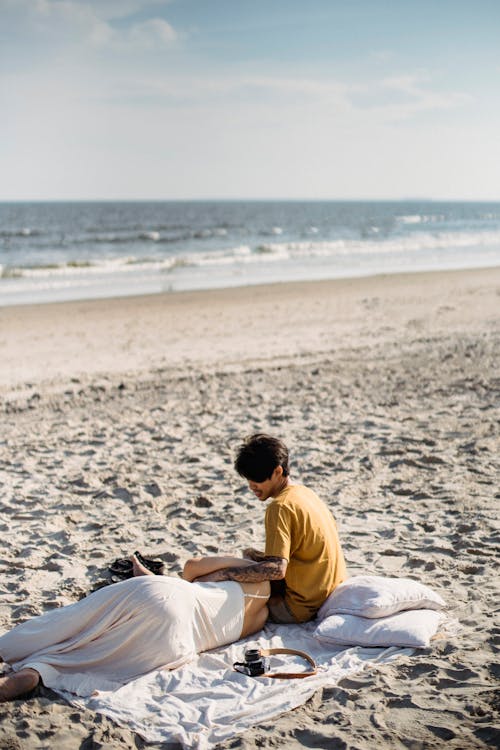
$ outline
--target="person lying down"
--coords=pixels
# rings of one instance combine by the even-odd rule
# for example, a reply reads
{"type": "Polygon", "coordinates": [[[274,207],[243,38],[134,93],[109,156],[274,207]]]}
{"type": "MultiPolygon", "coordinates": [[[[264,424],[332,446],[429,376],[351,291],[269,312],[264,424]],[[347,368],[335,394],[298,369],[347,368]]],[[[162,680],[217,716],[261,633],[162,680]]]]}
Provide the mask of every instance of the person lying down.
{"type": "Polygon", "coordinates": [[[0,703],[10,700],[30,691],[41,681],[47,687],[64,690],[82,696],[89,696],[100,690],[113,690],[153,670],[176,668],[192,659],[198,653],[237,641],[262,629],[268,616],[267,603],[270,593],[270,582],[238,583],[233,581],[209,582],[210,574],[225,567],[250,565],[250,561],[229,557],[194,558],[186,563],[182,578],[153,575],[133,557],[134,577],[99,589],[80,601],[51,611],[22,623],[0,636],[0,659],[11,667],[12,671],[0,677],[0,703]]]}

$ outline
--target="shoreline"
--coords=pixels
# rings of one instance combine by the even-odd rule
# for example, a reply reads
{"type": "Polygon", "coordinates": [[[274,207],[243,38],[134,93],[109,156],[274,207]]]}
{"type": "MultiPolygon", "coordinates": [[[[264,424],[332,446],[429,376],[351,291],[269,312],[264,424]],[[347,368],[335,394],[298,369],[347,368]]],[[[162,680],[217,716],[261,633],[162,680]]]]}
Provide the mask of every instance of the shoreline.
{"type": "Polygon", "coordinates": [[[206,295],[231,295],[241,292],[251,291],[257,289],[279,289],[285,287],[305,287],[314,286],[323,287],[365,282],[370,283],[379,280],[391,279],[404,281],[413,279],[418,280],[422,277],[441,275],[453,275],[493,273],[500,271],[500,265],[490,265],[486,266],[475,266],[455,268],[439,268],[433,269],[370,273],[365,274],[318,279],[271,281],[264,283],[255,283],[199,289],[184,289],[126,295],[117,294],[104,297],[94,297],[69,300],[56,300],[47,302],[0,305],[0,313],[4,310],[41,308],[87,305],[126,302],[130,300],[142,301],[183,297],[202,297],[206,295]]]}
{"type": "Polygon", "coordinates": [[[393,277],[409,277],[439,273],[448,274],[481,271],[492,271],[500,269],[500,263],[495,264],[488,263],[476,265],[465,265],[428,268],[410,268],[406,270],[368,271],[350,272],[336,276],[314,276],[302,279],[290,277],[280,281],[251,281],[243,284],[233,283],[210,287],[175,288],[127,293],[118,292],[104,295],[94,295],[63,299],[55,299],[46,301],[12,302],[5,303],[0,299],[0,312],[5,309],[43,307],[57,305],[68,305],[84,303],[104,303],[115,300],[142,299],[153,297],[169,297],[179,295],[221,293],[227,292],[232,293],[244,290],[270,286],[324,284],[348,282],[359,280],[393,277]]]}
{"type": "Polygon", "coordinates": [[[456,327],[471,328],[476,320],[497,315],[498,296],[495,285],[500,285],[500,267],[493,268],[392,274],[319,281],[288,282],[220,289],[5,307],[0,308],[0,340],[3,351],[3,366],[0,372],[0,395],[27,384],[64,383],[73,378],[87,379],[103,375],[138,374],[163,368],[170,371],[219,366],[241,366],[243,362],[258,363],[327,352],[349,345],[354,335],[362,345],[405,336],[408,326],[430,333],[456,327]],[[467,305],[467,315],[463,315],[462,306],[467,305]]]}

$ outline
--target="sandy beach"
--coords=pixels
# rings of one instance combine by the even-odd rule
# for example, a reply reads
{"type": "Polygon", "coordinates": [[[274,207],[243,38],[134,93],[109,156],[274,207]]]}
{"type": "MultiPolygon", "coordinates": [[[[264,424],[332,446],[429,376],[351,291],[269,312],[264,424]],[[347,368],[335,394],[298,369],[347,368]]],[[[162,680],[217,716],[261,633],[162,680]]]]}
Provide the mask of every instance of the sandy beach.
{"type": "MultiPolygon", "coordinates": [[[[498,597],[500,298],[500,268],[260,286],[82,302],[0,308],[0,450],[1,522],[0,629],[6,629],[26,618],[79,599],[105,579],[108,563],[137,549],[163,558],[174,575],[192,554],[232,552],[263,544],[263,510],[232,469],[232,457],[241,437],[260,429],[281,436],[291,448],[292,477],[311,486],[328,504],[336,517],[350,573],[413,577],[438,590],[461,625],[460,632],[410,656],[319,692],[305,705],[220,746],[224,748],[355,748],[471,750],[498,746],[498,669],[494,623],[498,597]]],[[[0,749],[144,748],[144,740],[100,715],[77,710],[41,686],[27,699],[0,706],[0,749]]]]}

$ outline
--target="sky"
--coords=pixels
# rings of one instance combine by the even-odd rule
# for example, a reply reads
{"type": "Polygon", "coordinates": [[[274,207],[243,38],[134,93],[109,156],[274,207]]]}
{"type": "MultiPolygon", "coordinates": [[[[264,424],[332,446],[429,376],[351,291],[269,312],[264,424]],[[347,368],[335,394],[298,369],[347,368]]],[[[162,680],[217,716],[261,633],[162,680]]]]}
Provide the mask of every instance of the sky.
{"type": "Polygon", "coordinates": [[[181,200],[185,199],[500,200],[500,0],[0,0],[0,200],[181,200]]]}

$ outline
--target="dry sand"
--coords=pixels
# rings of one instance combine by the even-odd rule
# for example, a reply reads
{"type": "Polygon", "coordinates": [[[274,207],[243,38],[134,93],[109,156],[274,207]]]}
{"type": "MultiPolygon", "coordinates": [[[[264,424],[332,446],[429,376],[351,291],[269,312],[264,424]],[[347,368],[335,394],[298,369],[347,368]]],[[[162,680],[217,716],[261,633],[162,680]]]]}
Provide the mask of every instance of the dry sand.
{"type": "MultiPolygon", "coordinates": [[[[498,512],[499,502],[500,268],[487,270],[407,275],[27,307],[0,308],[0,408],[2,412],[0,443],[1,520],[0,627],[5,629],[27,617],[78,599],[105,578],[107,563],[136,549],[162,556],[174,574],[191,553],[233,552],[263,543],[263,510],[231,469],[232,454],[242,435],[264,429],[285,438],[292,452],[294,478],[309,484],[328,502],[337,519],[351,574],[367,573],[413,577],[437,588],[461,623],[461,632],[415,654],[317,693],[308,704],[219,747],[228,748],[441,748],[471,749],[499,746],[494,616],[498,587],[498,512]]],[[[48,690],[38,687],[30,699],[0,706],[0,749],[143,748],[143,740],[103,717],[71,707],[48,690]]]]}

